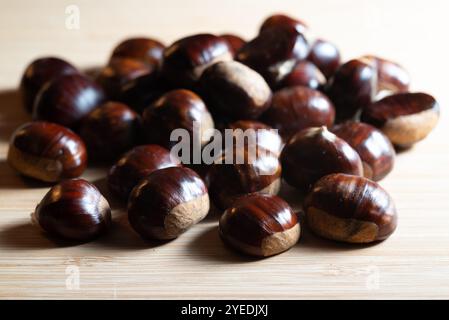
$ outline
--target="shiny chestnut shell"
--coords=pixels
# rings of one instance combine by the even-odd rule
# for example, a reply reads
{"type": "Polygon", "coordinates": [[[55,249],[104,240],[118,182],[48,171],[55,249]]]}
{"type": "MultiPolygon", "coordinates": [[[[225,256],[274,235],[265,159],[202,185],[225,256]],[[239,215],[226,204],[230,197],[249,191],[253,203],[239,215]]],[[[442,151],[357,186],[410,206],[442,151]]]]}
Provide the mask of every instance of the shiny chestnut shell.
{"type": "Polygon", "coordinates": [[[246,42],[245,40],[244,40],[240,37],[234,34],[223,34],[219,36],[224,39],[227,43],[230,48],[232,53],[235,55],[246,42]]]}
{"type": "Polygon", "coordinates": [[[292,27],[296,29],[299,33],[304,33],[308,28],[307,24],[305,22],[295,18],[288,16],[284,14],[274,14],[265,19],[260,28],[259,32],[263,32],[265,30],[269,28],[276,27],[292,27]]]}
{"type": "Polygon", "coordinates": [[[104,101],[105,97],[104,93],[101,87],[83,75],[77,74],[62,76],[44,86],[39,93],[35,101],[33,116],[33,120],[44,120],[57,123],[70,128],[75,128],[80,124],[81,120],[104,101]]]}
{"type": "Polygon", "coordinates": [[[326,78],[323,74],[313,63],[306,60],[302,60],[297,63],[293,69],[279,84],[278,89],[286,87],[299,86],[303,86],[308,87],[312,89],[321,89],[326,82],[326,78]]]}
{"type": "Polygon", "coordinates": [[[157,67],[161,64],[165,47],[162,43],[155,39],[140,37],[127,39],[119,43],[114,49],[111,56],[111,60],[118,57],[125,58],[129,58],[141,61],[153,68],[157,67]]]}
{"type": "Polygon", "coordinates": [[[106,231],[111,222],[111,210],[107,201],[94,185],[82,179],[63,180],[60,184],[52,187],[37,206],[32,218],[43,230],[56,237],[68,240],[81,241],[88,241],[100,235],[106,231]]]}
{"type": "Polygon", "coordinates": [[[174,239],[205,217],[209,211],[209,198],[206,186],[199,176],[193,170],[183,167],[172,167],[159,170],[152,173],[135,187],[131,193],[128,205],[128,215],[129,221],[134,230],[144,238],[163,240],[174,239]]]}
{"type": "Polygon", "coordinates": [[[309,61],[316,65],[324,75],[328,79],[333,76],[336,71],[339,67],[341,62],[341,58],[340,53],[337,47],[329,41],[319,39],[314,41],[310,49],[307,59],[309,61]]]}
{"type": "Polygon", "coordinates": [[[289,249],[296,244],[300,236],[300,226],[297,217],[288,204],[283,200],[277,196],[273,196],[256,194],[251,194],[242,197],[235,201],[233,205],[225,210],[219,221],[219,230],[221,238],[231,246],[240,251],[247,254],[264,257],[271,256],[280,253],[289,249]]]}
{"type": "Polygon", "coordinates": [[[285,146],[281,154],[281,160],[283,172],[283,176],[287,183],[303,191],[308,191],[317,180],[326,175],[333,173],[343,173],[357,175],[363,175],[363,169],[361,159],[355,150],[346,142],[327,130],[324,126],[317,128],[310,128],[300,131],[291,138],[285,146]]]}
{"type": "Polygon", "coordinates": [[[12,135],[8,152],[8,164],[23,175],[47,182],[55,182],[64,179],[78,177],[83,173],[87,165],[87,155],[86,148],[80,137],[70,130],[62,126],[52,123],[40,121],[26,123],[19,127],[12,135]]]}
{"type": "Polygon", "coordinates": [[[357,152],[362,160],[364,176],[369,179],[378,181],[384,178],[393,169],[395,158],[395,150],[389,139],[378,129],[368,124],[354,121],[347,121],[332,128],[332,132],[350,144],[357,152]]]}
{"type": "Polygon", "coordinates": [[[370,243],[388,238],[394,231],[397,225],[397,214],[393,200],[387,192],[377,183],[363,177],[343,174],[331,174],[320,179],[307,196],[304,203],[307,223],[314,233],[326,238],[333,240],[352,243],[370,243]]]}

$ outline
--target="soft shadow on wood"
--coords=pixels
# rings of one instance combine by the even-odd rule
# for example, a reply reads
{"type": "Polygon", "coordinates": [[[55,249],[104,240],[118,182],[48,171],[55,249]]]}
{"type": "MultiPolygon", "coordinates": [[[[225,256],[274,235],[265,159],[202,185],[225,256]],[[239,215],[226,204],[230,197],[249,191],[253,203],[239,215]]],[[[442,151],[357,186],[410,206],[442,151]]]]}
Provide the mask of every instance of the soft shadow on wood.
{"type": "Polygon", "coordinates": [[[5,142],[9,141],[11,135],[18,126],[28,121],[30,121],[31,117],[25,111],[23,106],[21,102],[20,95],[17,89],[3,90],[0,89],[0,142],[5,142]]]}
{"type": "Polygon", "coordinates": [[[18,189],[23,189],[44,188],[48,188],[52,186],[52,184],[40,181],[20,175],[12,168],[9,165],[5,159],[0,159],[0,190],[3,189],[13,190],[18,189]]]}

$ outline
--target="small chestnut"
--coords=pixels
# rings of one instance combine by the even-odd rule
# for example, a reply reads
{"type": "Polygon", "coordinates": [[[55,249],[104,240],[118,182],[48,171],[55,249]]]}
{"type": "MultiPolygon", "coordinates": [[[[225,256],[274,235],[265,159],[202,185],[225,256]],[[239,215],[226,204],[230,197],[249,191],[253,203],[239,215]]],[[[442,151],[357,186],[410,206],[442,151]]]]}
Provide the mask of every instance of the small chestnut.
{"type": "Polygon", "coordinates": [[[105,98],[104,93],[100,86],[89,79],[85,76],[77,74],[62,76],[51,82],[46,84],[41,90],[36,98],[33,113],[33,120],[44,120],[57,123],[67,127],[74,128],[78,127],[82,119],[103,102],[105,98]]]}
{"type": "Polygon", "coordinates": [[[68,240],[81,241],[89,241],[105,232],[111,223],[111,210],[108,202],[94,185],[82,179],[73,179],[69,180],[65,180],[52,187],[37,206],[32,216],[32,220],[40,226],[45,231],[54,236],[68,240]]]}
{"type": "Polygon", "coordinates": [[[168,150],[158,145],[142,145],[133,148],[121,157],[110,169],[107,177],[109,189],[123,200],[127,200],[129,195],[132,190],[138,183],[141,180],[154,171],[165,168],[175,166],[179,166],[179,161],[171,156],[168,150]]]}
{"type": "Polygon", "coordinates": [[[300,238],[300,225],[296,215],[285,201],[278,197],[272,195],[250,194],[237,199],[232,206],[226,209],[219,221],[219,232],[222,239],[231,246],[244,253],[256,256],[266,257],[278,254],[287,250],[294,246],[300,238]]]}
{"type": "Polygon", "coordinates": [[[304,207],[307,223],[314,233],[328,239],[351,243],[370,243],[388,238],[396,230],[397,220],[396,209],[392,198],[380,185],[364,177],[342,174],[331,174],[320,179],[307,196],[304,203],[304,207]]]}
{"type": "Polygon", "coordinates": [[[246,42],[245,40],[238,36],[233,34],[224,34],[219,36],[225,39],[233,54],[234,56],[246,42]]]}
{"type": "Polygon", "coordinates": [[[40,121],[26,123],[16,129],[11,138],[8,153],[8,164],[23,175],[47,182],[56,182],[63,179],[78,177],[82,174],[87,165],[87,155],[86,148],[82,140],[72,131],[62,126],[52,123],[40,121]]]}
{"type": "Polygon", "coordinates": [[[119,43],[114,49],[111,56],[111,60],[118,57],[123,58],[129,58],[141,61],[143,62],[152,68],[157,68],[161,64],[165,47],[162,43],[154,39],[148,38],[133,38],[127,39],[119,43]]]}
{"type": "Polygon", "coordinates": [[[296,29],[299,33],[304,33],[308,28],[307,24],[305,22],[295,18],[282,14],[274,14],[265,19],[260,28],[259,32],[263,32],[265,30],[269,28],[282,26],[288,27],[292,27],[296,29]]]}
{"type": "Polygon", "coordinates": [[[31,113],[33,109],[34,102],[37,95],[41,88],[47,83],[60,76],[70,74],[75,74],[79,72],[75,67],[68,62],[56,57],[46,57],[44,58],[40,58],[33,61],[28,65],[23,74],[20,85],[20,91],[25,109],[31,113]]]}
{"type": "Polygon", "coordinates": [[[126,105],[118,102],[108,102],[93,110],[82,122],[79,132],[81,137],[86,143],[90,158],[98,160],[108,160],[115,159],[123,153],[138,144],[140,140],[142,127],[140,116],[126,105]]]}
{"type": "Polygon", "coordinates": [[[153,172],[146,178],[141,181],[133,190],[130,196],[128,204],[128,216],[130,224],[133,228],[141,237],[160,240],[167,240],[174,239],[204,218],[209,213],[209,198],[207,189],[204,183],[201,179],[193,170],[183,167],[170,167],[153,172]]]}
{"type": "Polygon", "coordinates": [[[318,67],[327,79],[331,78],[334,74],[340,65],[340,59],[341,61],[340,53],[337,47],[333,44],[325,40],[317,39],[311,46],[307,59],[318,67]]]}
{"type": "Polygon", "coordinates": [[[344,173],[356,175],[363,175],[363,168],[361,160],[358,154],[349,144],[326,129],[326,127],[315,127],[302,130],[292,136],[284,148],[281,154],[281,160],[283,172],[283,176],[287,183],[299,189],[304,192],[308,191],[317,180],[326,175],[333,173],[344,173]]]}
{"type": "Polygon", "coordinates": [[[401,147],[409,147],[415,143],[423,139],[433,130],[437,123],[439,118],[440,108],[438,103],[434,97],[425,93],[400,93],[388,96],[364,108],[361,117],[362,121],[373,125],[381,129],[384,134],[389,138],[394,145],[401,147]]]}
{"type": "Polygon", "coordinates": [[[217,62],[206,69],[199,81],[201,92],[204,97],[207,104],[213,114],[219,113],[237,120],[244,119],[254,119],[261,115],[269,106],[271,98],[271,90],[264,78],[255,71],[237,61],[217,62]]]}
{"type": "Polygon", "coordinates": [[[369,179],[376,181],[380,180],[386,176],[393,169],[395,157],[395,150],[389,139],[378,129],[368,124],[354,121],[347,121],[332,128],[333,133],[344,140],[356,150],[362,160],[364,176],[369,179]]]}
{"type": "Polygon", "coordinates": [[[279,83],[278,89],[281,88],[295,86],[303,86],[308,87],[312,89],[320,89],[325,85],[326,79],[322,72],[316,67],[313,63],[306,60],[303,60],[298,62],[291,72],[279,83]]]}

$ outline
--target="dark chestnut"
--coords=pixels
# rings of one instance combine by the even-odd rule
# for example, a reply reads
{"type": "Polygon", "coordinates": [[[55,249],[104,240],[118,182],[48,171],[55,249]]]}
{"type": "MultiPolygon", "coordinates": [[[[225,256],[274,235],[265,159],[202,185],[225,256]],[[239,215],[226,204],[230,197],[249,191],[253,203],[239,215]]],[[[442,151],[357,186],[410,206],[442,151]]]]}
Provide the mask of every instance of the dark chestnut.
{"type": "Polygon", "coordinates": [[[133,38],[127,39],[119,43],[114,49],[111,56],[111,60],[118,57],[123,58],[129,58],[141,61],[147,64],[152,68],[156,68],[161,64],[165,47],[162,43],[155,39],[139,37],[140,38],[133,38]]]}
{"type": "Polygon", "coordinates": [[[108,183],[109,189],[123,200],[127,200],[129,195],[138,182],[154,171],[165,168],[180,165],[176,158],[172,158],[168,150],[158,145],[144,145],[135,147],[122,156],[110,169],[108,175],[108,183]]]}
{"type": "Polygon", "coordinates": [[[223,61],[228,61],[232,60],[233,56],[232,52],[225,39],[211,34],[197,34],[180,39],[165,49],[162,70],[162,75],[172,84],[179,87],[192,88],[200,77],[204,69],[216,62],[223,61]]]}
{"type": "Polygon", "coordinates": [[[217,62],[206,69],[199,81],[202,95],[205,97],[206,102],[212,113],[219,113],[234,119],[254,119],[261,115],[269,106],[271,98],[271,89],[260,74],[237,61],[217,62]]]}
{"type": "Polygon", "coordinates": [[[142,126],[140,116],[124,104],[117,102],[107,102],[90,113],[83,121],[80,128],[80,135],[85,142],[88,149],[90,158],[98,160],[108,160],[115,159],[123,153],[138,144],[141,138],[142,126]]]}
{"type": "Polygon", "coordinates": [[[440,110],[439,104],[434,97],[425,93],[401,93],[388,96],[364,108],[360,119],[381,129],[386,136],[390,139],[393,144],[402,147],[408,147],[425,138],[431,132],[438,122],[440,110]]]}
{"type": "Polygon", "coordinates": [[[296,215],[285,201],[278,197],[274,196],[255,194],[251,194],[242,197],[235,201],[231,207],[227,208],[221,217],[219,223],[219,230],[221,238],[232,247],[244,253],[256,256],[266,257],[281,253],[289,249],[295,245],[299,239],[300,235],[300,225],[296,215]]]}
{"type": "Polygon", "coordinates": [[[234,34],[224,34],[220,36],[224,39],[225,39],[233,54],[235,55],[246,42],[245,40],[244,40],[240,37],[234,34]]]}
{"type": "Polygon", "coordinates": [[[370,243],[388,238],[396,230],[397,220],[397,214],[393,200],[387,192],[378,184],[364,177],[342,174],[332,174],[319,179],[305,199],[304,206],[308,226],[318,235],[331,240],[353,243],[370,243]]]}
{"type": "Polygon", "coordinates": [[[306,87],[298,86],[281,89],[274,93],[271,106],[262,116],[260,120],[279,130],[279,132],[286,142],[292,135],[301,130],[309,127],[326,126],[330,127],[334,123],[335,113],[335,109],[331,101],[321,92],[306,87]]]}
{"type": "Polygon", "coordinates": [[[108,202],[94,185],[82,179],[63,180],[60,184],[52,187],[37,206],[32,216],[33,221],[39,225],[43,230],[54,236],[68,240],[81,241],[89,241],[105,232],[111,223],[111,210],[108,202]]]}
{"type": "Polygon", "coordinates": [[[165,240],[174,239],[204,218],[209,213],[209,198],[207,189],[204,183],[201,179],[193,170],[183,167],[172,167],[159,170],[152,173],[135,187],[131,193],[128,205],[128,216],[130,224],[133,228],[141,237],[160,240],[165,240]]]}
{"type": "Polygon", "coordinates": [[[274,14],[265,19],[260,28],[260,32],[262,32],[267,29],[269,28],[276,27],[292,27],[296,29],[299,33],[304,33],[308,28],[307,24],[305,22],[295,18],[293,18],[284,14],[274,14]]]}
{"type": "Polygon", "coordinates": [[[28,65],[23,74],[20,85],[20,91],[25,109],[29,112],[32,112],[35,99],[40,89],[47,83],[60,76],[68,74],[75,74],[79,72],[75,67],[68,62],[56,57],[47,57],[43,58],[40,58],[33,61],[28,65]]]}
{"type": "Polygon", "coordinates": [[[95,83],[84,76],[79,74],[71,74],[62,76],[44,86],[41,90],[36,98],[33,113],[33,120],[44,120],[57,123],[70,128],[76,128],[84,117],[88,115],[92,110],[98,106],[104,101],[105,97],[104,93],[100,86],[95,83]]]}
{"type": "Polygon", "coordinates": [[[395,151],[389,139],[379,130],[368,124],[352,121],[348,121],[333,127],[332,132],[347,142],[356,150],[362,160],[364,176],[369,179],[377,181],[382,179],[393,169],[395,157],[395,151]]]}
{"type": "Polygon", "coordinates": [[[307,59],[318,67],[324,75],[328,79],[332,77],[340,65],[341,59],[340,53],[338,49],[335,45],[330,42],[321,39],[317,39],[311,46],[307,59]]]}
{"type": "Polygon", "coordinates": [[[72,131],[62,126],[47,122],[38,121],[25,124],[16,129],[11,138],[8,153],[8,164],[23,175],[47,182],[55,182],[64,179],[77,177],[81,175],[87,166],[87,155],[86,148],[82,140],[72,131]]]}
{"type": "Polygon", "coordinates": [[[294,86],[303,86],[308,87],[312,89],[321,89],[324,85],[326,81],[325,77],[322,73],[313,63],[306,60],[303,60],[298,62],[291,72],[281,81],[278,87],[279,88],[289,87],[294,86]]]}
{"type": "Polygon", "coordinates": [[[281,154],[281,160],[283,171],[283,176],[287,183],[303,191],[308,191],[317,180],[326,175],[333,173],[344,173],[356,175],[363,175],[363,168],[361,160],[356,151],[346,142],[327,130],[325,127],[303,129],[292,137],[285,146],[281,154]]]}

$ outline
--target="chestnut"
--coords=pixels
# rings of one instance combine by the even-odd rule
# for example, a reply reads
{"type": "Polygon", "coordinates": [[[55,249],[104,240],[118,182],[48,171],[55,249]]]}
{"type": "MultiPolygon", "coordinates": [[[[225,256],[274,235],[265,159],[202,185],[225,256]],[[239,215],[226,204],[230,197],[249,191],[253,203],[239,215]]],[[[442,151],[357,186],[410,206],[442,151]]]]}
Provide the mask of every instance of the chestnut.
{"type": "Polygon", "coordinates": [[[304,33],[308,28],[307,24],[305,22],[295,18],[282,14],[274,14],[265,19],[260,28],[259,32],[263,32],[265,30],[269,28],[283,26],[296,28],[295,29],[300,33],[304,33]]]}
{"type": "Polygon", "coordinates": [[[229,61],[233,59],[233,54],[227,42],[224,38],[210,34],[198,34],[183,38],[175,42],[170,46],[165,49],[162,68],[162,75],[171,84],[178,87],[193,88],[204,70],[209,66],[216,62],[223,61],[229,61]]]}
{"type": "Polygon", "coordinates": [[[52,123],[40,121],[26,123],[16,129],[11,138],[7,157],[9,165],[23,175],[47,182],[56,182],[63,179],[78,177],[82,174],[87,165],[87,155],[86,148],[82,140],[72,131],[62,126],[52,123]]]}
{"type": "Polygon", "coordinates": [[[340,59],[341,61],[340,53],[338,49],[335,45],[328,41],[322,39],[318,39],[313,42],[310,48],[307,58],[307,60],[311,62],[318,67],[318,68],[324,75],[328,79],[332,77],[340,65],[340,59]]]}
{"type": "Polygon", "coordinates": [[[322,73],[313,63],[306,60],[303,60],[298,62],[291,72],[279,83],[278,89],[281,88],[295,86],[303,86],[308,87],[312,89],[321,89],[324,85],[326,81],[325,77],[322,73]]]}
{"type": "Polygon", "coordinates": [[[220,35],[227,43],[230,48],[234,56],[246,42],[245,40],[244,40],[240,37],[234,34],[223,34],[221,35],[220,35]]]}
{"type": "Polygon", "coordinates": [[[161,240],[169,240],[177,237],[186,231],[195,224],[202,220],[209,213],[209,198],[207,189],[204,183],[201,179],[193,170],[183,167],[171,167],[155,171],[141,181],[133,190],[130,196],[128,206],[128,217],[130,224],[133,228],[141,237],[145,238],[161,240]]]}
{"type": "Polygon", "coordinates": [[[222,239],[228,244],[234,248],[244,253],[255,256],[266,257],[278,254],[287,250],[294,246],[300,238],[300,225],[296,215],[285,201],[278,197],[271,195],[251,194],[242,197],[235,201],[233,205],[225,210],[219,221],[219,232],[222,239]]]}
{"type": "Polygon", "coordinates": [[[354,121],[347,121],[332,128],[333,133],[344,140],[356,150],[362,160],[364,176],[369,179],[377,181],[382,179],[393,169],[395,157],[395,151],[389,139],[378,129],[368,124],[354,121]]]}
{"type": "Polygon", "coordinates": [[[322,237],[333,240],[351,243],[370,243],[388,238],[396,230],[397,220],[396,209],[392,198],[379,184],[363,177],[344,174],[332,174],[322,178],[316,183],[311,191],[305,198],[304,207],[307,223],[313,232],[322,237]]]}
{"type": "Polygon", "coordinates": [[[33,115],[33,120],[44,120],[57,123],[67,127],[74,128],[78,127],[82,119],[90,113],[95,108],[103,102],[105,98],[104,93],[101,87],[83,75],[76,74],[62,76],[44,86],[41,90],[36,98],[34,106],[33,115]]]}
{"type": "Polygon", "coordinates": [[[335,113],[335,109],[331,101],[321,92],[305,87],[299,86],[295,86],[282,89],[274,93],[271,106],[262,116],[260,120],[279,130],[280,134],[286,142],[292,135],[301,130],[309,127],[326,126],[330,127],[334,123],[335,113]]]}
{"type": "Polygon", "coordinates": [[[358,154],[349,144],[326,129],[326,127],[315,127],[302,130],[292,136],[285,146],[281,154],[281,160],[283,171],[283,176],[288,184],[299,189],[304,192],[308,191],[317,180],[326,175],[333,173],[343,173],[357,175],[363,175],[363,168],[361,160],[358,154]]]}
{"type": "Polygon", "coordinates": [[[384,134],[389,138],[394,145],[401,147],[409,147],[415,143],[425,138],[431,132],[438,122],[440,109],[438,102],[431,95],[424,93],[400,93],[388,96],[364,108],[361,117],[362,121],[373,125],[381,129],[384,134]]]}
{"type": "Polygon", "coordinates": [[[264,78],[255,71],[244,65],[235,61],[229,61],[225,62],[218,62],[207,68],[204,72],[199,81],[201,92],[206,102],[212,113],[218,113],[237,120],[244,119],[254,119],[261,115],[269,106],[271,95],[271,90],[264,78]]]}
{"type": "Polygon", "coordinates": [[[180,165],[178,160],[171,157],[170,152],[166,149],[158,145],[142,145],[133,148],[121,157],[109,170],[107,179],[109,188],[112,192],[123,200],[127,200],[129,195],[138,182],[154,171],[165,168],[180,165]]]}
{"type": "Polygon", "coordinates": [[[123,58],[129,58],[133,59],[138,60],[146,64],[152,68],[156,68],[161,64],[165,47],[162,43],[157,40],[149,38],[137,37],[139,38],[130,38],[123,41],[118,44],[114,49],[111,56],[111,60],[118,57],[123,58]]]}
{"type": "Polygon", "coordinates": [[[82,138],[86,143],[90,158],[98,160],[108,160],[115,159],[123,153],[136,145],[140,142],[142,126],[140,116],[126,105],[118,102],[108,102],[93,110],[83,121],[79,131],[82,138]]]}
{"type": "Polygon", "coordinates": [[[52,187],[37,206],[32,216],[32,220],[52,236],[68,240],[81,241],[89,241],[105,232],[111,223],[111,210],[108,202],[94,185],[82,179],[74,179],[70,180],[65,180],[52,187]]]}

